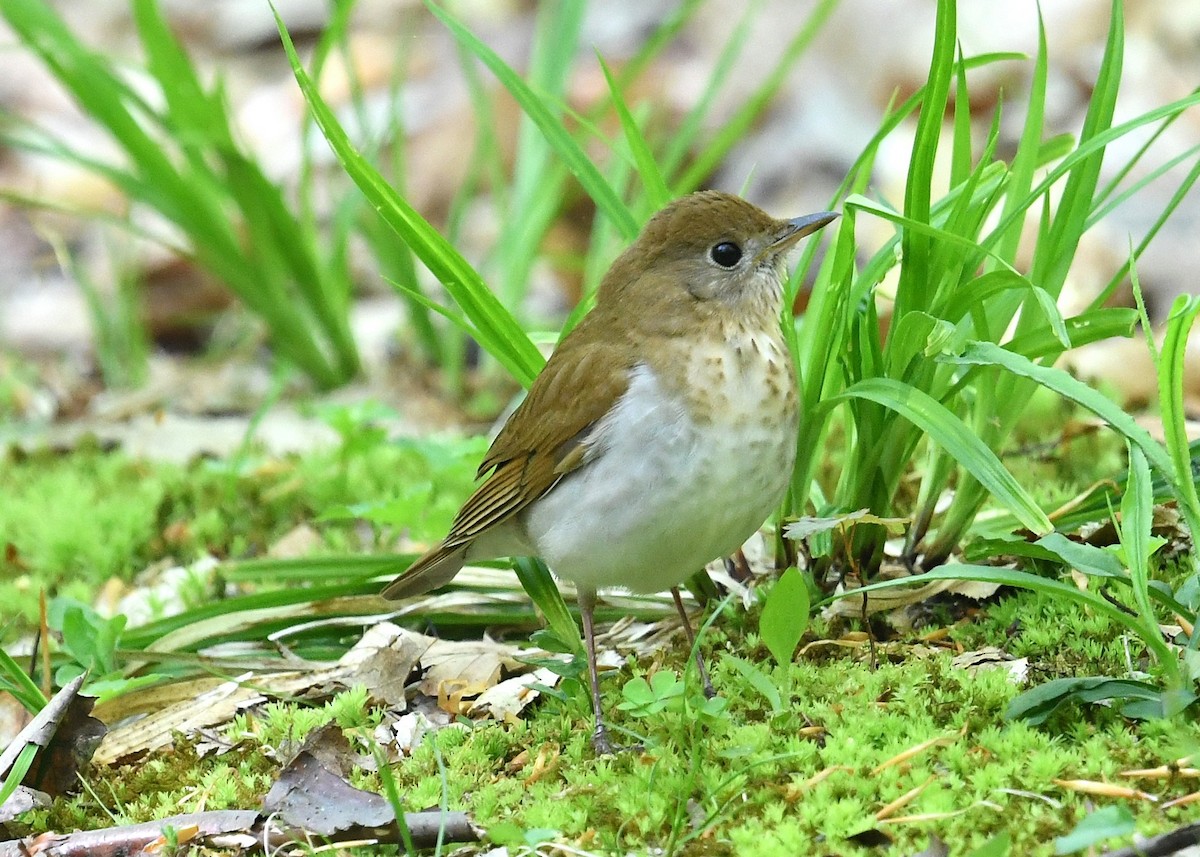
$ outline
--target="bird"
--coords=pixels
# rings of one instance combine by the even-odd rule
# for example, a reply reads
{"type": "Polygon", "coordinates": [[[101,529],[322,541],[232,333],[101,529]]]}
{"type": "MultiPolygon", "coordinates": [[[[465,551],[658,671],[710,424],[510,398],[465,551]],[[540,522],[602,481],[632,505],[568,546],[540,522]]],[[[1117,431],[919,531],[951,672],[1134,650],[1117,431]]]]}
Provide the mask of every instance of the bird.
{"type": "MultiPolygon", "coordinates": [[[[500,429],[478,468],[479,485],[464,503],[444,538],[383,589],[389,600],[419,595],[447,584],[468,560],[539,556],[558,578],[574,584],[584,632],[594,721],[592,743],[599,755],[615,752],[603,715],[596,662],[594,611],[598,590],[616,588],[642,594],[670,590],[693,649],[694,637],[678,586],[711,561],[736,552],[782,502],[795,458],[799,416],[793,364],[781,330],[787,255],[797,242],[839,217],[832,210],[781,221],[736,195],[707,190],[680,197],[651,217],[633,243],[614,261],[597,290],[595,305],[557,345],[521,403],[500,429]]],[[[712,687],[697,648],[697,662],[707,693],[712,687]]]]}

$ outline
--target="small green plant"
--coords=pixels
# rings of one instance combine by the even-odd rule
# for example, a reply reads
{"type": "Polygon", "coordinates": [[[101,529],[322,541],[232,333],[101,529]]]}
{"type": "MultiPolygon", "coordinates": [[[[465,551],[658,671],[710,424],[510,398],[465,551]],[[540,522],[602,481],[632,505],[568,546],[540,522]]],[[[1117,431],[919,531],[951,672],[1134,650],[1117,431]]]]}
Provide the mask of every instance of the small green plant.
{"type": "Polygon", "coordinates": [[[721,696],[707,697],[695,686],[673,671],[664,669],[654,673],[649,680],[639,676],[629,680],[622,688],[623,701],[616,705],[618,709],[638,718],[659,718],[662,714],[670,715],[669,722],[677,723],[676,736],[686,746],[690,744],[691,735],[688,728],[696,723],[710,725],[726,717],[728,700],[721,696]]]}

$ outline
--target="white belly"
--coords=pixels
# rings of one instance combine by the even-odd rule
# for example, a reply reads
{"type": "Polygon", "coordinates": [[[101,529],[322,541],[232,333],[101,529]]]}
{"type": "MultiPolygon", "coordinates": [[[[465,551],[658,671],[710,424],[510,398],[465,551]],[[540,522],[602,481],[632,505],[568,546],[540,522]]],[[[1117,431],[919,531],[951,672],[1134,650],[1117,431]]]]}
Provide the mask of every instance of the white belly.
{"type": "Polygon", "coordinates": [[[767,406],[767,385],[745,384],[745,379],[731,378],[725,406],[710,423],[691,420],[683,402],[666,395],[654,373],[643,364],[633,371],[627,393],[597,428],[591,442],[594,459],[566,477],[527,510],[523,523],[531,545],[558,576],[588,588],[623,587],[636,592],[656,592],[675,586],[716,558],[731,554],[749,538],[779,504],[788,484],[794,459],[796,428],[794,412],[781,413],[778,401],[767,406]]]}

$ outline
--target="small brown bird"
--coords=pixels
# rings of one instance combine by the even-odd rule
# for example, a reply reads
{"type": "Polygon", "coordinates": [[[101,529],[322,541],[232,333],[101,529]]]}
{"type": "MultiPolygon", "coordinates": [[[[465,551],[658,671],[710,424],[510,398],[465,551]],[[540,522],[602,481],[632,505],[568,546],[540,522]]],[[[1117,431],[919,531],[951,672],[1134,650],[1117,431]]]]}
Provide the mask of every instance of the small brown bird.
{"type": "Polygon", "coordinates": [[[739,197],[707,190],[677,200],[654,216],[601,282],[595,307],[559,344],[522,403],[505,424],[478,468],[482,482],[459,512],[445,540],[419,559],[382,593],[392,599],[420,594],[449,582],[467,560],[514,556],[540,556],[557,576],[575,583],[587,646],[597,752],[612,752],[600,704],[592,618],[597,590],[615,586],[643,594],[671,589],[690,639],[692,634],[677,586],[709,562],[739,549],[781,502],[794,463],[798,416],[793,366],[780,330],[786,253],[800,240],[839,216],[829,212],[779,221],[739,197]]]}

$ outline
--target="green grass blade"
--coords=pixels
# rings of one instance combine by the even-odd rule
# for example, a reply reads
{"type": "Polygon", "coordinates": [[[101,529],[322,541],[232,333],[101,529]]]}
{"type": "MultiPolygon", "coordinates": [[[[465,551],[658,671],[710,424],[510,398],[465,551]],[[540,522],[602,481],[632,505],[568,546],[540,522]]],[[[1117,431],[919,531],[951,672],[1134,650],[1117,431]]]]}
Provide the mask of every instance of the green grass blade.
{"type": "Polygon", "coordinates": [[[1154,654],[1164,672],[1171,687],[1181,689],[1183,680],[1178,659],[1163,640],[1150,598],[1149,587],[1152,526],[1154,498],[1150,472],[1146,457],[1138,447],[1129,442],[1129,478],[1121,501],[1120,538],[1129,572],[1134,598],[1144,629],[1141,635],[1154,654]]]}
{"type": "Polygon", "coordinates": [[[546,618],[551,629],[560,641],[574,649],[576,653],[583,653],[583,646],[578,625],[572,617],[546,565],[539,560],[526,557],[514,558],[513,567],[523,588],[530,596],[546,618]]]}
{"type": "Polygon", "coordinates": [[[0,807],[4,804],[20,785],[32,766],[35,757],[40,747],[36,744],[31,742],[24,745],[8,770],[7,775],[0,783],[0,807]]]}
{"type": "Polygon", "coordinates": [[[427,7],[450,31],[457,41],[465,45],[492,71],[538,128],[595,203],[602,214],[614,222],[625,239],[633,241],[639,230],[639,225],[627,206],[621,200],[545,101],[537,94],[488,46],[443,8],[427,0],[427,7]]]}
{"type": "Polygon", "coordinates": [[[480,335],[480,345],[491,354],[523,385],[528,386],[545,362],[540,353],[511,314],[495,297],[474,269],[408,202],[394,192],[378,172],[354,147],[304,69],[281,19],[276,16],[281,36],[296,79],[320,129],[344,168],[380,214],[446,288],[480,335]]]}
{"type": "Polygon", "coordinates": [[[686,171],[672,183],[675,192],[681,195],[696,189],[716,168],[759,117],[775,96],[796,62],[810,45],[838,4],[839,0],[819,0],[802,27],[787,45],[783,54],[763,83],[748,96],[740,108],[729,121],[723,124],[718,132],[697,155],[686,171]]]}
{"type": "MultiPolygon", "coordinates": [[[[1130,338],[1137,323],[1137,312],[1129,308],[1112,307],[1094,310],[1063,320],[1063,328],[1066,332],[1069,349],[1115,337],[1130,338]]],[[[1061,353],[1063,346],[1060,335],[1047,326],[1018,335],[1004,345],[1007,350],[1020,354],[1032,361],[1061,353]]]]}
{"type": "MultiPolygon", "coordinates": [[[[1060,292],[1091,210],[1104,155],[1102,148],[1079,162],[1069,175],[1045,241],[1039,241],[1031,276],[1055,296],[1060,292]]],[[[1081,147],[1111,127],[1120,82],[1124,45],[1124,27],[1122,0],[1113,0],[1109,36],[1080,137],[1081,147]]]]}
{"type": "Polygon", "coordinates": [[[921,390],[889,378],[866,378],[829,400],[829,405],[855,398],[869,400],[898,413],[925,432],[951,455],[1027,528],[1041,534],[1051,532],[1053,527],[1046,515],[987,446],[957,417],[943,405],[921,390]]]}
{"type": "Polygon", "coordinates": [[[729,33],[713,63],[703,88],[672,134],[661,157],[663,173],[669,176],[675,176],[683,166],[688,153],[702,129],[704,118],[710,113],[713,102],[735,65],[747,41],[753,21],[762,10],[763,0],[754,0],[743,5],[736,23],[727,28],[729,33]]]}
{"type": "Polygon", "coordinates": [[[672,197],[648,142],[630,111],[616,82],[608,66],[598,53],[597,57],[608,85],[613,104],[617,112],[627,144],[634,159],[647,199],[647,205],[651,211],[656,211],[664,207],[671,201],[672,197]]]}
{"type": "MultiPolygon", "coordinates": [[[[1090,228],[1107,217],[1117,208],[1146,187],[1153,183],[1176,167],[1195,158],[1200,152],[1200,144],[1190,148],[1156,167],[1119,193],[1111,196],[1106,195],[1103,207],[1096,208],[1087,220],[1086,228],[1090,228]]],[[[1095,204],[1099,206],[1099,201],[1095,204]]]]}
{"type": "Polygon", "coordinates": [[[167,114],[178,138],[186,147],[202,140],[214,142],[217,146],[233,149],[234,145],[226,111],[205,90],[196,74],[194,67],[162,16],[158,0],[133,0],[133,15],[147,58],[147,67],[160,86],[167,108],[167,114]]]}
{"type": "MultiPolygon", "coordinates": [[[[938,0],[935,27],[933,52],[913,144],[905,192],[904,215],[911,222],[926,224],[931,222],[933,174],[955,62],[956,36],[956,0],[938,0]]],[[[896,297],[896,316],[902,316],[911,308],[924,306],[921,298],[930,282],[929,271],[930,240],[927,234],[907,227],[902,234],[901,242],[903,262],[896,297]]]]}
{"type": "MultiPolygon", "coordinates": [[[[993,246],[1003,236],[1007,234],[1015,219],[1032,206],[1039,203],[1053,187],[1082,163],[1102,151],[1111,143],[1146,125],[1179,113],[1200,104],[1200,92],[1194,92],[1189,95],[1153,109],[1080,142],[1074,150],[1046,173],[1040,182],[1026,196],[1013,206],[1013,213],[1003,217],[997,225],[980,243],[984,246],[993,246]]],[[[1049,218],[1044,218],[1043,227],[1049,222],[1049,218]]]]}
{"type": "MultiPolygon", "coordinates": [[[[1184,400],[1184,363],[1189,335],[1200,309],[1200,295],[1180,295],[1175,302],[1167,322],[1158,365],[1160,405],[1167,451],[1174,464],[1176,491],[1181,511],[1194,540],[1200,536],[1200,502],[1191,463],[1191,456],[1186,427],[1186,410],[1184,400]]],[[[1191,552],[1193,567],[1200,570],[1200,557],[1195,549],[1191,552]]]]}
{"type": "Polygon", "coordinates": [[[1038,7],[1038,51],[1035,60],[1021,136],[1010,169],[1010,180],[1001,219],[1009,222],[997,248],[997,255],[1010,264],[1015,263],[1027,209],[1019,203],[1028,193],[1040,161],[1048,72],[1048,55],[1043,17],[1038,7]]]}
{"type": "Polygon", "coordinates": [[[1017,375],[1031,379],[1093,412],[1126,438],[1139,446],[1156,469],[1173,481],[1175,470],[1172,460],[1163,449],[1135,419],[1102,394],[1060,369],[1035,363],[1027,358],[992,343],[971,342],[960,356],[939,356],[941,361],[964,365],[990,365],[999,366],[1017,375]]]}
{"type": "MultiPolygon", "coordinates": [[[[519,118],[514,164],[495,255],[497,260],[498,292],[507,305],[517,307],[523,303],[528,290],[530,274],[540,248],[565,199],[566,171],[554,157],[554,146],[527,111],[519,118]]],[[[563,127],[563,102],[583,20],[584,4],[581,0],[560,0],[560,2],[542,4],[537,8],[526,85],[548,109],[544,121],[563,127]]],[[[475,51],[471,45],[460,40],[457,44],[469,52],[475,51]]]]}
{"type": "Polygon", "coordinates": [[[1100,306],[1106,302],[1130,273],[1132,267],[1145,251],[1166,222],[1174,213],[1200,178],[1200,161],[1199,159],[1176,189],[1171,198],[1156,218],[1152,225],[1128,259],[1092,301],[1092,306],[1100,306]]]}
{"type": "Polygon", "coordinates": [[[31,713],[36,714],[48,701],[39,688],[20,666],[4,649],[0,648],[0,685],[15,698],[31,713]]]}

